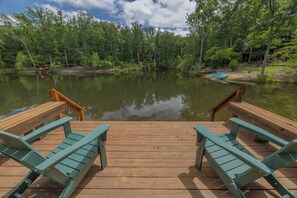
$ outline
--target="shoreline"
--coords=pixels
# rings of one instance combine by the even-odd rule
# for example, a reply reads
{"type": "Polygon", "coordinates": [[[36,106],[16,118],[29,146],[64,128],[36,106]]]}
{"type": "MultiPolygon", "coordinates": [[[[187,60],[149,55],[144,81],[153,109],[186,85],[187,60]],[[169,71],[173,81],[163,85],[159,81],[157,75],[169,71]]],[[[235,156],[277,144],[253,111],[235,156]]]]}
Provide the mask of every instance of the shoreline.
{"type": "MultiPolygon", "coordinates": [[[[274,83],[293,84],[297,84],[297,70],[292,68],[293,67],[279,66],[268,66],[266,67],[265,76],[261,77],[260,72],[261,68],[259,67],[241,66],[238,70],[232,71],[229,70],[231,69],[218,69],[217,73],[218,72],[223,72],[229,75],[229,77],[225,79],[224,80],[224,81],[229,82],[237,82],[241,83],[245,82],[258,83],[274,83]]],[[[210,74],[205,74],[207,75],[203,75],[204,78],[213,79],[210,74]]]]}
{"type": "MultiPolygon", "coordinates": [[[[259,77],[260,71],[260,67],[241,67],[235,71],[231,71],[228,68],[224,69],[218,69],[217,72],[224,72],[230,76],[223,81],[229,82],[240,83],[240,84],[245,83],[276,83],[293,84],[297,84],[297,71],[289,69],[285,67],[280,69],[275,69],[275,67],[268,67],[264,77],[259,77]]],[[[80,67],[64,68],[59,67],[54,70],[51,74],[58,75],[77,75],[82,74],[80,75],[101,74],[113,74],[139,72],[144,72],[139,68],[117,68],[119,67],[111,68],[105,68],[95,69],[92,67],[84,67],[78,66],[80,67]]],[[[3,70],[0,74],[13,74],[28,75],[32,75],[36,74],[36,71],[32,69],[18,71],[15,69],[6,69],[3,73],[3,70]]],[[[206,74],[202,75],[199,75],[199,77],[205,78],[213,80],[210,74],[206,74]]],[[[158,72],[157,70],[153,72],[158,72]]],[[[191,75],[196,75],[192,73],[191,75]]]]}

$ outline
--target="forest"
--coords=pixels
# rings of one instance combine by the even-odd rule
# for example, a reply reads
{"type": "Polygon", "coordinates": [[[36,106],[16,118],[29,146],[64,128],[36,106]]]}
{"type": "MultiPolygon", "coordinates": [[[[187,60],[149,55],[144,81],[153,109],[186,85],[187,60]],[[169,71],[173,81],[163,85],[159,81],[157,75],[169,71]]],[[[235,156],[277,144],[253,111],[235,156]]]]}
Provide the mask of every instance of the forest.
{"type": "Polygon", "coordinates": [[[97,20],[90,14],[86,12],[79,12],[76,16],[70,17],[64,15],[62,11],[54,11],[38,6],[28,8],[24,13],[16,13],[11,16],[0,14],[0,68],[5,69],[14,68],[21,70],[28,68],[36,68],[42,66],[47,66],[51,68],[63,67],[67,68],[77,66],[92,67],[96,69],[116,68],[137,69],[144,67],[150,70],[176,69],[185,72],[207,68],[229,67],[235,69],[242,63],[255,64],[262,67],[260,74],[264,75],[266,66],[270,63],[280,62],[297,68],[297,0],[291,0],[200,0],[196,0],[196,10],[185,17],[189,26],[189,33],[185,36],[179,35],[153,27],[144,26],[136,21],[128,26],[97,20]]]}

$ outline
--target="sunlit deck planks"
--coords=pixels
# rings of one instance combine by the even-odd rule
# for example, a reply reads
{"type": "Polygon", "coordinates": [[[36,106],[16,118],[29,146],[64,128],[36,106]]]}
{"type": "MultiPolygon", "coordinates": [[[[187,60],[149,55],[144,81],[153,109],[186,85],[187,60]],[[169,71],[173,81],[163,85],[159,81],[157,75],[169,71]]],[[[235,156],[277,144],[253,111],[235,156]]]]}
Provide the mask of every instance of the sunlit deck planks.
{"type": "MultiPolygon", "coordinates": [[[[108,133],[107,148],[108,167],[103,171],[98,168],[99,164],[99,158],[90,170],[74,194],[75,197],[169,197],[230,197],[231,195],[208,163],[205,163],[201,173],[194,168],[195,154],[195,143],[196,135],[192,127],[199,123],[197,122],[103,122],[111,125],[111,129],[108,133]]],[[[22,179],[27,172],[26,168],[21,167],[20,165],[0,154],[0,196],[2,197],[22,179]]],[[[41,177],[25,194],[25,196],[40,197],[49,197],[58,196],[62,188],[55,183],[41,177]]],[[[256,143],[246,134],[241,134],[240,137],[242,144],[260,158],[266,156],[270,153],[275,150],[274,145],[267,143],[256,143]]],[[[36,149],[45,154],[54,148],[62,139],[63,134],[62,129],[58,129],[39,141],[33,144],[36,149]]],[[[297,193],[297,165],[296,163],[286,168],[282,169],[276,173],[282,182],[293,192],[297,193]]],[[[269,197],[278,196],[267,182],[261,179],[256,182],[248,186],[251,190],[246,192],[246,197],[269,197]]],[[[79,131],[87,133],[103,121],[87,121],[81,122],[73,120],[72,125],[73,131],[79,131]]],[[[223,126],[223,122],[199,122],[211,130],[217,133],[225,132],[228,130],[223,126]]]]}

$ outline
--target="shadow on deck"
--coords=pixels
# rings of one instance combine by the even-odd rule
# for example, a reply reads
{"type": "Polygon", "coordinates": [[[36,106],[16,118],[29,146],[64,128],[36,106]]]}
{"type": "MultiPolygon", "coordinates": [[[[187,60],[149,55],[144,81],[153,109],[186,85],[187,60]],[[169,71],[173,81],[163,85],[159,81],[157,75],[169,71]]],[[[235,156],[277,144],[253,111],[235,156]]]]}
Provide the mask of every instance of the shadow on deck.
{"type": "MultiPolygon", "coordinates": [[[[230,197],[232,196],[210,165],[206,162],[202,168],[201,173],[194,168],[196,144],[195,146],[196,135],[192,127],[198,124],[202,124],[211,130],[216,133],[222,133],[229,130],[220,122],[124,122],[106,121],[112,126],[108,133],[107,148],[108,167],[104,170],[100,172],[99,159],[97,159],[75,192],[73,197],[93,197],[97,196],[102,198],[107,197],[184,197],[194,198],[207,197],[230,197]]],[[[11,160],[0,154],[0,197],[4,196],[11,189],[15,187],[20,180],[24,177],[28,170],[11,160]]],[[[63,188],[59,185],[45,178],[40,178],[24,195],[27,197],[58,197],[63,188]]],[[[277,149],[275,146],[269,143],[259,143],[253,142],[252,138],[247,134],[241,133],[239,137],[242,144],[256,156],[261,159],[277,149]]],[[[277,197],[278,195],[268,183],[264,179],[260,179],[251,184],[244,190],[247,197],[277,197]]],[[[63,138],[63,133],[62,129],[57,129],[41,140],[33,143],[34,147],[43,154],[46,154],[54,148],[63,138]]],[[[291,192],[296,193],[297,185],[297,162],[276,172],[276,174],[283,184],[289,188],[291,192]]],[[[71,121],[73,131],[88,132],[102,122],[98,121],[71,121]]]]}

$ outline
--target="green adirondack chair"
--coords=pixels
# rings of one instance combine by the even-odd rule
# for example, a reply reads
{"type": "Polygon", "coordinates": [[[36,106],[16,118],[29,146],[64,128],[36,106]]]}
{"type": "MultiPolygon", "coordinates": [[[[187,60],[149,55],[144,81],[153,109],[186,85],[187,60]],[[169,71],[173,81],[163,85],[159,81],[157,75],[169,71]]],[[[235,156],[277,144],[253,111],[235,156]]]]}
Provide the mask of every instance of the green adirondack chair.
{"type": "Polygon", "coordinates": [[[105,146],[107,131],[109,129],[109,125],[103,124],[99,126],[87,135],[71,131],[70,123],[71,117],[66,117],[44,126],[23,137],[17,136],[13,134],[2,131],[0,131],[0,152],[16,161],[31,170],[25,178],[12,192],[8,193],[7,197],[23,197],[22,193],[37,179],[39,175],[42,175],[61,184],[65,187],[60,197],[70,197],[91,166],[98,155],[100,154],[101,164],[101,168],[104,169],[107,164],[105,146]],[[58,145],[55,149],[46,156],[42,155],[29,144],[31,142],[61,126],[64,127],[65,138],[62,143],[58,145]]]}
{"type": "Polygon", "coordinates": [[[197,169],[201,171],[203,156],[207,157],[206,158],[230,191],[235,197],[240,198],[245,197],[241,190],[246,185],[254,181],[259,178],[264,177],[277,191],[282,197],[296,197],[290,193],[286,187],[282,185],[276,177],[274,171],[287,165],[293,162],[297,159],[297,139],[290,142],[288,142],[262,129],[236,118],[231,118],[232,124],[230,133],[218,135],[215,135],[203,126],[194,126],[194,128],[197,132],[197,152],[195,165],[197,169]],[[258,136],[274,143],[280,146],[280,149],[271,154],[263,160],[258,160],[236,140],[237,133],[239,128],[242,128],[258,136]]]}

